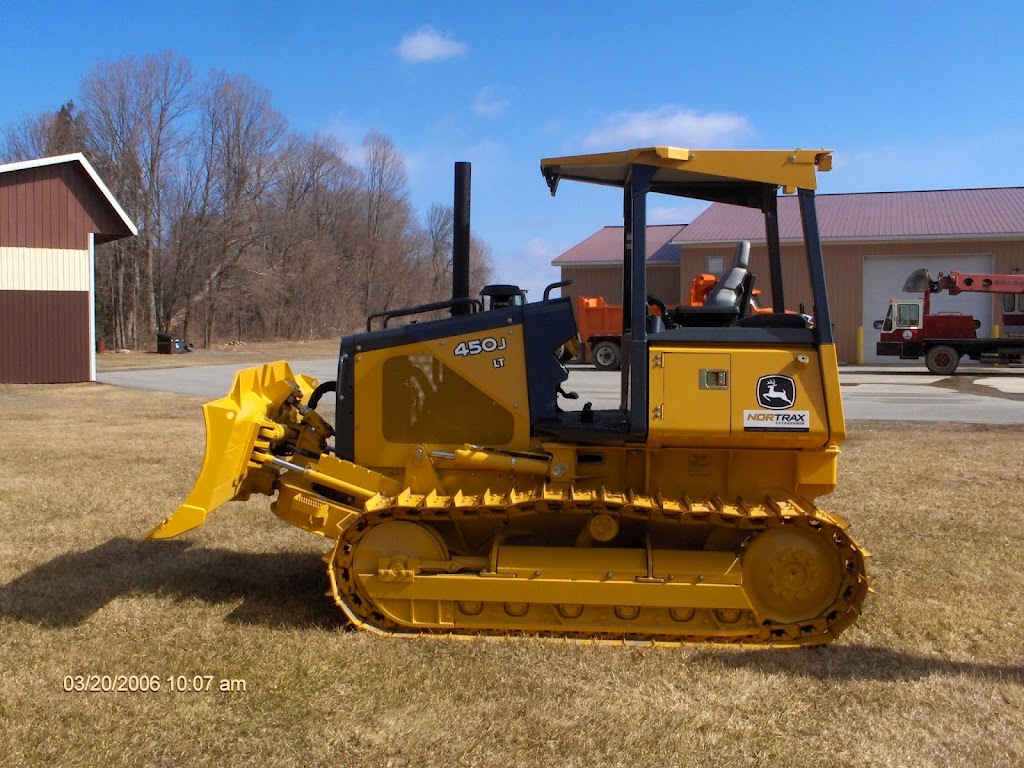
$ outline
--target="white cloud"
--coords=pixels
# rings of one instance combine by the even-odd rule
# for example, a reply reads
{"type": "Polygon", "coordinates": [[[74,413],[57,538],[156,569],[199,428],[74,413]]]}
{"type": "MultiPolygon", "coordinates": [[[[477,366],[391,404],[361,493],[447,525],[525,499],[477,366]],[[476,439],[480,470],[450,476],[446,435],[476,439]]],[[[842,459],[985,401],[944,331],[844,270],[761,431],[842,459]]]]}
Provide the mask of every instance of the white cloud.
{"type": "Polygon", "coordinates": [[[692,200],[676,206],[656,206],[649,209],[647,220],[649,224],[689,224],[708,207],[708,203],[702,201],[692,200]]]}
{"type": "Polygon", "coordinates": [[[639,112],[621,111],[604,118],[603,125],[585,137],[584,146],[588,148],[607,148],[612,150],[638,146],[671,145],[686,147],[732,147],[741,137],[754,132],[747,117],[731,113],[717,112],[703,114],[676,106],[664,106],[657,109],[639,112]]]}
{"type": "Polygon", "coordinates": [[[834,166],[832,172],[818,175],[821,192],[841,192],[971,188],[978,187],[1019,186],[1024,164],[1018,158],[1024,155],[1024,135],[1009,129],[997,129],[982,134],[949,136],[938,138],[907,139],[906,143],[874,146],[834,146],[834,166]]]}
{"type": "Polygon", "coordinates": [[[534,238],[516,249],[507,257],[496,259],[496,275],[500,276],[500,282],[514,284],[528,291],[528,301],[541,301],[544,288],[560,279],[558,267],[551,267],[551,261],[564,251],[540,238],[534,238]]]}
{"type": "Polygon", "coordinates": [[[329,135],[343,143],[348,149],[350,154],[347,158],[349,162],[358,162],[358,159],[354,159],[352,150],[359,148],[366,134],[370,128],[359,120],[355,120],[343,110],[332,115],[328,120],[325,130],[329,135]]]}
{"type": "Polygon", "coordinates": [[[451,38],[447,37],[431,26],[427,25],[419,28],[414,33],[404,35],[395,50],[401,59],[411,62],[422,62],[441,61],[456,57],[465,56],[468,52],[468,46],[464,43],[451,38]]]}
{"type": "Polygon", "coordinates": [[[498,97],[496,87],[489,85],[482,88],[477,92],[474,103],[474,112],[477,116],[484,117],[494,117],[499,116],[505,112],[510,103],[508,100],[498,97]]]}
{"type": "Polygon", "coordinates": [[[498,141],[491,139],[483,139],[474,144],[463,147],[459,150],[459,154],[472,162],[484,163],[485,162],[496,162],[506,156],[506,148],[504,144],[498,141]]]}
{"type": "Polygon", "coordinates": [[[819,186],[824,190],[834,188],[844,191],[880,191],[946,188],[970,186],[971,169],[979,167],[977,161],[990,153],[990,145],[963,140],[959,142],[920,143],[899,146],[895,145],[868,147],[835,152],[833,172],[819,176],[819,186]]]}

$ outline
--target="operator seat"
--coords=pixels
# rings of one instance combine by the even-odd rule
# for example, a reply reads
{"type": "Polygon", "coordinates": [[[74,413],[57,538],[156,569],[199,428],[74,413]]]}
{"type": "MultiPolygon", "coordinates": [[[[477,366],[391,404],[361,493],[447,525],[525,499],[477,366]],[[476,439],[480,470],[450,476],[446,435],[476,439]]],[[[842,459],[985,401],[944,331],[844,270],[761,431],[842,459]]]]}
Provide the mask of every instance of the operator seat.
{"type": "Polygon", "coordinates": [[[734,265],[720,279],[704,301],[704,307],[735,307],[740,310],[741,316],[746,314],[744,304],[749,304],[749,293],[752,286],[752,276],[748,270],[750,246],[750,242],[744,240],[737,244],[734,254],[734,265]]]}

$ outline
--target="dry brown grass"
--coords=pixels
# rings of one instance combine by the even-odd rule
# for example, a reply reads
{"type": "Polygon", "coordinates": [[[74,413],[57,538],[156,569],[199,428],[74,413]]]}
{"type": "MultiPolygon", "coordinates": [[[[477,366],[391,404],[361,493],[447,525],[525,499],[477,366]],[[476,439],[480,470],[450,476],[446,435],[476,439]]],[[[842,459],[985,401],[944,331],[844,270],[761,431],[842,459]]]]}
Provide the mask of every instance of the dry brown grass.
{"type": "Polygon", "coordinates": [[[855,534],[876,555],[869,563],[875,589],[861,623],[829,647],[800,651],[584,646],[529,639],[492,641],[386,640],[345,629],[327,597],[320,556],[326,543],[276,521],[263,498],[224,509],[182,540],[147,543],[140,538],[184,496],[200,462],[203,438],[197,399],[86,385],[0,387],[0,417],[6,438],[0,446],[0,670],[0,753],[9,765],[388,765],[399,766],[946,765],[1020,765],[1024,759],[1024,561],[1018,542],[1024,449],[1020,428],[854,423],[842,464],[840,489],[825,505],[852,518],[855,534]],[[61,690],[64,675],[205,675],[246,681],[246,692],[68,693],[61,690]]]}
{"type": "Polygon", "coordinates": [[[98,372],[142,369],[234,364],[245,365],[254,365],[281,359],[300,360],[337,357],[340,339],[308,341],[269,341],[228,344],[214,344],[209,349],[197,348],[191,353],[169,354],[157,354],[154,350],[123,352],[110,351],[97,355],[97,368],[98,372]]]}

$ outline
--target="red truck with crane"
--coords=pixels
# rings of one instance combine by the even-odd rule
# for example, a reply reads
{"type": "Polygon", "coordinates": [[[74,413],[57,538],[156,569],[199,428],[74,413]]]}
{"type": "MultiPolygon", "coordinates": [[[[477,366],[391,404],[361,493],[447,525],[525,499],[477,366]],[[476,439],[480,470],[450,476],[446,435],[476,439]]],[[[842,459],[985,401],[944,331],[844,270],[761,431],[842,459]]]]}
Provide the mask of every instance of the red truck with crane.
{"type": "Polygon", "coordinates": [[[905,299],[891,299],[885,320],[875,322],[874,327],[882,332],[876,349],[879,356],[895,356],[905,360],[924,357],[928,368],[933,374],[946,375],[954,372],[964,356],[988,364],[1024,364],[1024,274],[991,274],[951,271],[933,280],[926,269],[918,269],[908,277],[903,288],[903,293],[921,293],[923,298],[905,299]],[[979,338],[977,332],[981,323],[970,314],[952,312],[931,312],[930,294],[942,292],[955,295],[965,292],[1001,293],[1002,322],[1007,338],[979,338]]]}

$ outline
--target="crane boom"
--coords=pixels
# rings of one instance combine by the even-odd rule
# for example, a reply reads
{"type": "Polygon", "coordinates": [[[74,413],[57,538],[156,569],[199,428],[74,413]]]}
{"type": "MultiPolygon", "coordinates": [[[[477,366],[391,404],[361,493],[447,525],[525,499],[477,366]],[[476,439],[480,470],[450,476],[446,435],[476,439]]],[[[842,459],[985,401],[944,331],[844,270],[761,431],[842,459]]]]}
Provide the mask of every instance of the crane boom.
{"type": "Polygon", "coordinates": [[[944,274],[940,272],[936,280],[932,280],[927,269],[918,269],[907,278],[903,291],[909,293],[939,293],[945,291],[954,296],[963,292],[976,292],[1020,294],[1024,293],[1024,274],[1002,274],[968,273],[954,271],[944,274]]]}

